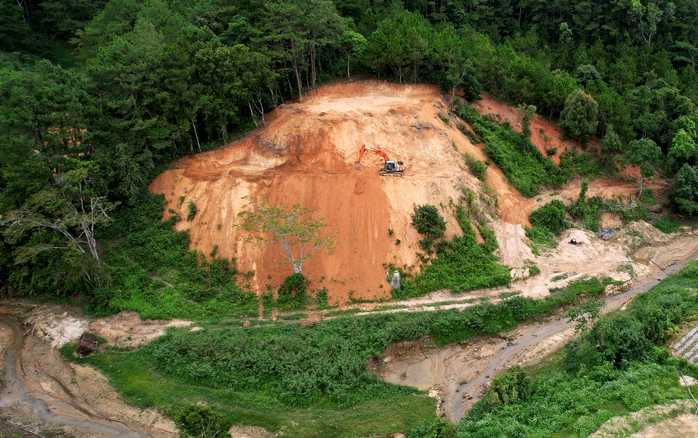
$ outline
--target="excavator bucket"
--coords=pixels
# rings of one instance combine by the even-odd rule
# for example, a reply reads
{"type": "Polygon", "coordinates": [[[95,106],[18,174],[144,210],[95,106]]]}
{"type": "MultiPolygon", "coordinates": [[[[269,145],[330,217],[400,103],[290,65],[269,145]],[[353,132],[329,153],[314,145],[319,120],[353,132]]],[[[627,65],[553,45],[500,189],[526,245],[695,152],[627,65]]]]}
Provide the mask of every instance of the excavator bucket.
{"type": "Polygon", "coordinates": [[[362,171],[362,170],[359,164],[357,163],[355,163],[355,166],[356,170],[362,171]]]}

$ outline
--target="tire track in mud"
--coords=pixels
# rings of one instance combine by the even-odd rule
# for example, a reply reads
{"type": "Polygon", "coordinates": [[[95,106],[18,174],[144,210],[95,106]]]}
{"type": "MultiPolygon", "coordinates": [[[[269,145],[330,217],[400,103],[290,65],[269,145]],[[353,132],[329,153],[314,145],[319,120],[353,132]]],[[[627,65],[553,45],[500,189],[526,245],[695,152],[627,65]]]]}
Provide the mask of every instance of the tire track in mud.
{"type": "Polygon", "coordinates": [[[18,406],[31,411],[39,423],[45,423],[57,426],[65,426],[77,428],[84,436],[114,438],[119,437],[136,438],[151,437],[150,434],[133,430],[124,423],[118,420],[112,420],[100,414],[83,400],[78,399],[60,380],[39,366],[40,370],[59,385],[70,399],[69,406],[86,415],[91,420],[84,420],[66,415],[54,413],[50,410],[48,404],[43,400],[33,397],[28,393],[20,373],[24,373],[24,367],[20,355],[24,342],[24,338],[20,324],[16,319],[0,314],[0,325],[10,330],[12,337],[7,346],[0,352],[3,356],[4,373],[3,380],[4,385],[0,397],[0,412],[18,406]]]}
{"type": "MultiPolygon", "coordinates": [[[[500,373],[508,368],[507,364],[518,354],[523,353],[530,347],[552,336],[570,328],[574,327],[574,323],[568,323],[565,318],[545,324],[529,328],[514,342],[505,347],[490,361],[488,366],[473,379],[458,386],[456,390],[450,392],[449,397],[444,404],[448,418],[452,423],[457,423],[465,417],[466,409],[478,400],[496,374],[500,373]]],[[[656,279],[639,285],[626,292],[606,298],[601,314],[605,314],[619,309],[631,299],[641,293],[646,292],[661,282],[661,278],[656,279]]],[[[664,269],[664,273],[657,274],[665,278],[679,270],[687,263],[698,258],[698,252],[693,255],[664,269]]]]}

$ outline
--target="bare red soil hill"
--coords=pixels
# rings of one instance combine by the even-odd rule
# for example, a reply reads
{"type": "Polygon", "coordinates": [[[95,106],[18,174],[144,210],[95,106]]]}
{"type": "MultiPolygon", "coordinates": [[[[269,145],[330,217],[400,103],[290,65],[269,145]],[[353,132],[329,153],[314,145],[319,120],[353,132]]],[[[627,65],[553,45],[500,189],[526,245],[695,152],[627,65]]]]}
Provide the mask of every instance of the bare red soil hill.
{"type": "MultiPolygon", "coordinates": [[[[318,254],[304,265],[304,273],[312,282],[315,289],[327,287],[331,301],[346,302],[351,297],[362,299],[389,298],[389,286],[385,279],[385,264],[416,266],[419,236],[409,222],[416,205],[429,204],[439,206],[448,222],[447,237],[459,230],[449,211],[450,201],[459,202],[463,187],[482,194],[482,184],[467,171],[462,155],[468,152],[484,162],[483,144],[475,145],[457,129],[455,120],[444,122],[449,106],[436,87],[421,85],[401,85],[371,81],[354,83],[339,83],[322,87],[307,95],[303,101],[281,105],[267,116],[268,124],[244,138],[216,150],[181,159],[153,181],[149,190],[165,195],[169,209],[186,219],[190,201],[196,203],[197,213],[193,221],[181,220],[176,224],[177,230],[190,230],[192,248],[208,256],[217,247],[216,258],[235,258],[240,272],[252,272],[250,286],[261,293],[268,285],[275,289],[292,270],[290,266],[281,266],[282,250],[276,243],[260,248],[241,241],[241,232],[233,227],[248,197],[262,198],[268,204],[300,204],[313,210],[329,224],[328,231],[337,233],[338,248],[333,255],[318,254]],[[408,167],[403,178],[379,177],[378,172],[384,161],[378,156],[367,154],[362,163],[363,171],[355,170],[354,163],[361,144],[386,152],[393,160],[403,160],[408,167]]],[[[501,171],[493,165],[488,168],[487,185],[498,200],[497,213],[501,221],[493,224],[502,248],[499,252],[502,263],[519,268],[532,254],[523,242],[523,231],[518,224],[528,225],[528,216],[547,196],[535,200],[523,198],[508,185],[501,171]]],[[[559,152],[579,145],[564,139],[561,130],[548,121],[536,115],[531,121],[532,139],[538,148],[556,147],[559,152]]],[[[475,106],[481,113],[493,115],[500,122],[508,121],[514,129],[519,130],[521,113],[485,95],[475,106]]],[[[607,182],[590,187],[595,192],[605,193],[611,185],[607,182]]],[[[571,196],[580,183],[574,182],[563,191],[571,196]]],[[[173,215],[166,210],[164,219],[173,215]]]]}
{"type": "MultiPolygon", "coordinates": [[[[266,203],[302,204],[312,209],[330,225],[329,230],[337,233],[338,246],[334,256],[318,255],[304,266],[304,272],[313,282],[315,288],[328,287],[331,300],[347,301],[350,291],[356,299],[389,297],[383,264],[392,263],[398,266],[416,264],[417,241],[421,238],[410,225],[410,216],[416,205],[431,204],[448,208],[449,200],[458,200],[463,186],[479,191],[480,183],[465,170],[461,153],[468,151],[484,161],[485,155],[451,124],[446,126],[438,112],[448,112],[448,106],[435,87],[419,85],[404,86],[379,82],[331,84],[310,94],[301,102],[281,105],[268,116],[269,123],[247,137],[219,149],[177,161],[151,184],[150,191],[165,194],[169,207],[186,219],[189,200],[197,205],[197,214],[192,223],[182,219],[175,227],[179,230],[190,229],[191,247],[207,255],[218,245],[217,257],[235,258],[241,271],[255,271],[250,284],[258,290],[277,285],[293,270],[279,264],[281,248],[277,245],[257,248],[240,241],[240,232],[233,228],[238,213],[247,202],[243,197],[262,197],[266,203]],[[407,169],[403,178],[378,177],[382,159],[368,154],[362,162],[363,171],[356,171],[354,164],[359,147],[364,143],[406,163],[407,169]]],[[[520,204],[532,204],[511,191],[498,170],[491,169],[488,181],[499,196],[501,213],[525,211],[520,204]]],[[[457,224],[445,214],[449,221],[449,234],[456,232],[457,224]]],[[[512,214],[514,221],[527,218],[512,214]]]]}

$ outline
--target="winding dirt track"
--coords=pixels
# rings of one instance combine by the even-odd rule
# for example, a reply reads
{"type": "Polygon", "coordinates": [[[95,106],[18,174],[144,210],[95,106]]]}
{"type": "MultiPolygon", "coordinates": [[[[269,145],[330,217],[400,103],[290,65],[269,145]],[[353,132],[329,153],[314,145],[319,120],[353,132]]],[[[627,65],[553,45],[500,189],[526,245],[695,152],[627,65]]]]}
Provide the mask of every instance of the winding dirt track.
{"type": "Polygon", "coordinates": [[[16,319],[0,314],[0,326],[3,330],[9,330],[11,339],[4,351],[0,352],[4,355],[4,388],[0,396],[0,410],[9,409],[13,407],[19,407],[25,412],[31,412],[31,419],[25,418],[32,423],[42,425],[46,424],[62,427],[75,428],[90,437],[131,437],[135,438],[150,437],[151,435],[142,431],[135,431],[120,421],[111,419],[103,415],[83,400],[76,396],[58,379],[53,377],[57,384],[70,396],[71,400],[66,408],[76,409],[90,419],[85,420],[54,412],[50,410],[45,400],[32,397],[27,390],[19,373],[24,373],[25,368],[20,355],[25,340],[19,323],[16,319]]]}
{"type": "MultiPolygon", "coordinates": [[[[471,406],[474,401],[478,400],[488,384],[496,374],[504,370],[508,362],[518,354],[522,353],[531,346],[549,337],[568,329],[572,328],[574,324],[563,319],[529,328],[513,343],[508,345],[493,357],[486,369],[475,378],[456,387],[456,391],[450,391],[450,399],[445,400],[444,405],[448,419],[456,423],[465,418],[466,408],[471,406]],[[469,399],[465,400],[464,394],[468,394],[469,399]]],[[[646,292],[661,282],[659,278],[637,286],[626,292],[605,299],[606,304],[602,310],[603,314],[619,309],[632,298],[640,293],[646,292]]],[[[665,278],[683,267],[687,262],[698,258],[698,252],[693,255],[666,268],[661,276],[665,278]]]]}

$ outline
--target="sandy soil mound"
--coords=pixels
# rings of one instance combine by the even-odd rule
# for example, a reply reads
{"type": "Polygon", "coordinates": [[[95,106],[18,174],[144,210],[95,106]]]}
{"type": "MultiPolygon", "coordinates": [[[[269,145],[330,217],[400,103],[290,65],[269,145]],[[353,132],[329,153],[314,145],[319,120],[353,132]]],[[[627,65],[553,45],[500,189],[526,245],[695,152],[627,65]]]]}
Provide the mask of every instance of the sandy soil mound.
{"type": "Polygon", "coordinates": [[[228,432],[229,438],[272,438],[275,436],[264,428],[253,426],[232,426],[228,432]]]}
{"type": "Polygon", "coordinates": [[[622,436],[629,436],[633,438],[682,438],[694,436],[698,436],[698,422],[693,414],[696,406],[691,400],[681,401],[668,405],[660,405],[642,409],[627,416],[615,417],[603,424],[599,430],[589,437],[596,438],[608,438],[622,436]],[[631,435],[627,432],[640,429],[642,430],[631,435]]]}
{"type": "Polygon", "coordinates": [[[64,306],[49,305],[45,306],[30,306],[26,311],[30,313],[23,324],[30,330],[32,334],[50,343],[51,347],[57,349],[70,342],[76,342],[85,331],[95,334],[105,339],[109,345],[121,347],[135,347],[146,344],[165,333],[165,329],[169,327],[183,327],[191,325],[191,321],[175,320],[141,320],[137,312],[133,311],[123,311],[113,316],[94,320],[84,315],[77,309],[64,306]]]}
{"type": "Polygon", "coordinates": [[[136,347],[149,342],[165,333],[165,329],[169,327],[185,327],[193,324],[189,321],[175,320],[166,321],[152,320],[141,320],[137,312],[133,311],[123,311],[118,314],[111,317],[99,319],[92,322],[89,327],[91,332],[106,339],[109,344],[121,347],[136,347]]]}
{"type": "Polygon", "coordinates": [[[31,327],[33,334],[46,341],[50,342],[52,348],[59,348],[67,343],[76,341],[88,329],[89,321],[73,310],[67,310],[63,312],[56,312],[56,306],[49,306],[36,309],[33,314],[25,323],[27,326],[31,327]]]}
{"type": "MultiPolygon", "coordinates": [[[[415,265],[418,235],[410,225],[410,215],[417,204],[441,205],[447,209],[449,200],[458,200],[464,186],[480,193],[480,183],[464,169],[461,153],[470,152],[484,160],[484,154],[451,124],[447,125],[438,115],[449,110],[435,86],[400,85],[377,82],[335,84],[323,87],[308,95],[302,102],[281,105],[269,115],[270,124],[243,139],[220,149],[180,160],[151,183],[150,191],[165,194],[169,207],[183,217],[187,217],[189,200],[197,204],[197,214],[193,222],[181,221],[175,226],[179,230],[189,229],[192,248],[209,255],[216,245],[218,257],[235,258],[240,271],[255,271],[250,285],[258,290],[276,286],[292,271],[289,267],[279,267],[280,247],[274,244],[260,249],[241,243],[240,234],[232,226],[247,196],[262,197],[268,203],[302,204],[312,209],[330,224],[330,231],[337,232],[338,248],[333,256],[319,255],[304,266],[304,273],[313,281],[316,288],[327,286],[332,300],[347,301],[350,292],[357,298],[380,298],[389,296],[383,263],[415,265]],[[363,172],[355,170],[353,164],[360,146],[364,143],[406,163],[407,169],[403,178],[381,177],[377,175],[383,159],[367,154],[362,163],[363,172]]],[[[523,200],[507,186],[500,171],[490,168],[488,182],[498,195],[503,217],[526,223],[527,213],[519,204],[533,204],[528,200],[523,200]]],[[[443,214],[449,221],[449,235],[458,229],[450,214],[443,214]]]]}

